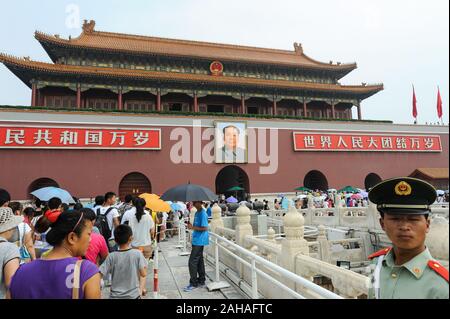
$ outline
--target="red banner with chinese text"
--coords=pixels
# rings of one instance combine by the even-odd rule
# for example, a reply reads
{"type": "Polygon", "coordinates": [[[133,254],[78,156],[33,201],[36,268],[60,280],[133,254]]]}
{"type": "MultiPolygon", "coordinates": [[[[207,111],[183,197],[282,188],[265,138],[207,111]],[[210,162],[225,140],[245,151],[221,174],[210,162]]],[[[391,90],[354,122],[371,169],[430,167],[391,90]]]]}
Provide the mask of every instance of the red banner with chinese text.
{"type": "Polygon", "coordinates": [[[110,129],[59,127],[6,127],[0,126],[0,148],[67,149],[113,149],[136,150],[161,150],[161,129],[110,129]]]}
{"type": "Polygon", "coordinates": [[[344,133],[340,134],[332,133],[318,133],[294,132],[294,151],[364,151],[368,152],[372,151],[393,152],[442,152],[440,136],[432,135],[403,135],[397,134],[393,135],[387,134],[354,134],[344,133]]]}

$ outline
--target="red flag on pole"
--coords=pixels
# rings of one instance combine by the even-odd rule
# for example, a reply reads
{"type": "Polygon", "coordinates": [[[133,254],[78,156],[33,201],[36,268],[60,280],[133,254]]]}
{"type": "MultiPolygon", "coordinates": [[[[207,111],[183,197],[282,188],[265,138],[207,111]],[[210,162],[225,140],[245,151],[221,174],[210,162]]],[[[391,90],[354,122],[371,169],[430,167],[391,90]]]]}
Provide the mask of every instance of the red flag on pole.
{"type": "Polygon", "coordinates": [[[437,108],[438,118],[441,119],[442,117],[442,99],[441,99],[439,87],[438,87],[437,104],[437,108]]]}
{"type": "Polygon", "coordinates": [[[413,87],[413,102],[412,100],[413,108],[412,113],[414,118],[417,118],[417,101],[415,93],[414,86],[413,87]]]}

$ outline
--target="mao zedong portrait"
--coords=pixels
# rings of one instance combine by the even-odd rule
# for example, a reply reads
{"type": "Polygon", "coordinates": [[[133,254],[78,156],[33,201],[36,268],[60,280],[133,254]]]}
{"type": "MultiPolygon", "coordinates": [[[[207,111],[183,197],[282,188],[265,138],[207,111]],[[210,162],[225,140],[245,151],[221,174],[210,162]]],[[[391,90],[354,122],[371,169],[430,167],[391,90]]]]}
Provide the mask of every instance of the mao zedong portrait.
{"type": "Polygon", "coordinates": [[[223,128],[223,147],[219,148],[216,158],[218,162],[246,162],[246,150],[238,146],[241,138],[245,138],[245,134],[236,126],[232,125],[228,125],[223,128]]]}

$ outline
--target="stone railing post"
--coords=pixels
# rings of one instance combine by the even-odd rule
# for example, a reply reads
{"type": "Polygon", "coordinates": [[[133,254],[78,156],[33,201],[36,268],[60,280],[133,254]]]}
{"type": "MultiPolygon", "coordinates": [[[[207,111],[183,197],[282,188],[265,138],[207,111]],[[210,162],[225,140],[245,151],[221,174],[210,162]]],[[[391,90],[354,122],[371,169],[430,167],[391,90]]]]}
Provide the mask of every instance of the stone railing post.
{"type": "MultiPolygon", "coordinates": [[[[219,227],[224,227],[224,222],[222,218],[221,210],[220,205],[219,207],[217,203],[212,206],[211,212],[212,210],[212,218],[209,224],[209,231],[213,233],[217,233],[216,230],[219,227]]],[[[210,245],[208,246],[208,250],[212,255],[215,250],[215,245],[214,240],[210,240],[210,245]]],[[[227,236],[224,234],[221,235],[226,238],[227,236]]]]}
{"type": "Polygon", "coordinates": [[[221,214],[221,208],[217,205],[219,204],[214,204],[211,210],[212,212],[212,219],[210,223],[210,231],[215,233],[216,228],[219,227],[224,227],[224,223],[221,214]]]}
{"type": "Polygon", "coordinates": [[[272,227],[270,227],[267,232],[267,240],[270,242],[276,243],[275,236],[276,232],[275,231],[272,227]]]}
{"type": "Polygon", "coordinates": [[[371,216],[370,217],[372,225],[368,226],[371,228],[376,229],[381,229],[381,226],[379,221],[380,217],[380,215],[377,209],[377,207],[375,203],[369,202],[369,203],[366,214],[371,216]]]}
{"type": "Polygon", "coordinates": [[[235,230],[236,231],[235,236],[235,243],[247,249],[251,247],[246,247],[245,240],[245,236],[249,235],[253,236],[253,231],[252,227],[250,223],[251,218],[250,215],[250,211],[248,207],[247,207],[243,204],[241,204],[239,208],[238,208],[236,212],[237,222],[235,230]]]}
{"type": "MultiPolygon", "coordinates": [[[[250,223],[251,218],[250,215],[250,210],[245,204],[241,204],[239,208],[238,208],[236,212],[237,222],[235,230],[235,243],[242,247],[250,249],[252,245],[246,244],[245,239],[247,235],[253,236],[253,231],[252,227],[250,223]]],[[[244,265],[242,265],[240,261],[236,260],[236,264],[239,276],[242,278],[244,277],[244,265]]]]}
{"type": "MultiPolygon", "coordinates": [[[[296,273],[297,271],[295,263],[296,263],[296,256],[299,254],[309,255],[309,249],[307,241],[304,238],[304,216],[296,210],[294,206],[290,206],[288,213],[283,217],[284,225],[285,238],[282,242],[281,255],[281,266],[290,271],[296,273]]],[[[294,290],[296,285],[289,280],[284,283],[294,290]]]]}
{"type": "Polygon", "coordinates": [[[330,253],[328,240],[326,234],[326,230],[324,226],[320,225],[318,228],[319,234],[317,238],[318,243],[319,241],[320,253],[320,258],[321,260],[329,263],[330,261],[330,253]]]}

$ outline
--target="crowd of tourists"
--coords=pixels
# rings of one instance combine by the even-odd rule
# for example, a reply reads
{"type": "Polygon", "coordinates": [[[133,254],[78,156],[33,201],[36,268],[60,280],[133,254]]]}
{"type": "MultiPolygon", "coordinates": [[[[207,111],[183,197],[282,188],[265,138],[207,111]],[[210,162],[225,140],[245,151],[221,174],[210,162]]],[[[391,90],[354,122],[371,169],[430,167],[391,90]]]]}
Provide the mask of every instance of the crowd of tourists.
{"type": "MultiPolygon", "coordinates": [[[[152,261],[154,242],[164,241],[178,233],[177,229],[183,217],[188,218],[190,209],[195,203],[180,206],[184,209],[163,213],[155,212],[146,208],[146,199],[126,195],[124,202],[119,203],[116,194],[112,192],[97,196],[93,202],[84,206],[79,202],[69,206],[56,197],[44,202],[37,199],[28,208],[16,201],[12,201],[9,192],[0,188],[0,299],[99,299],[102,295],[102,289],[110,287],[110,298],[131,299],[139,299],[146,295],[146,281],[148,266],[152,261]]],[[[202,274],[204,283],[204,267],[198,271],[198,259],[192,270],[202,274]]],[[[187,287],[188,292],[199,285],[191,282],[187,287]]],[[[188,223],[187,228],[196,227],[194,222],[194,226],[188,223]]],[[[200,252],[193,257],[200,256],[200,252]]]]}

